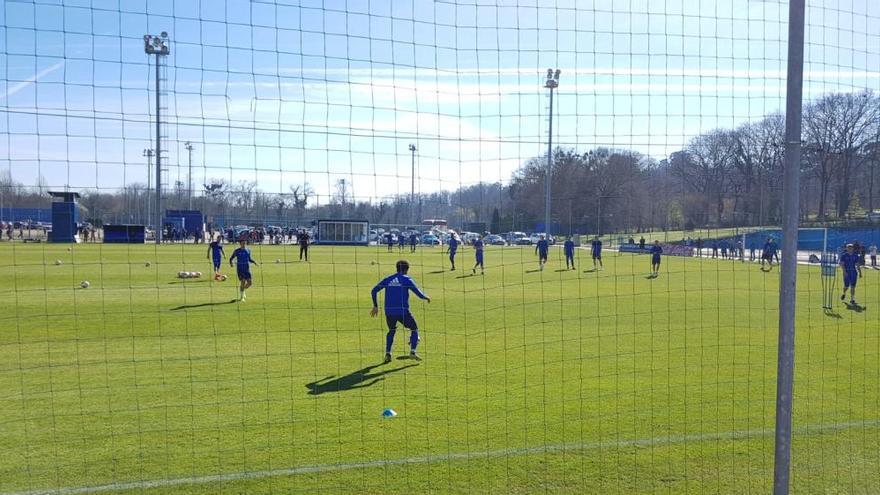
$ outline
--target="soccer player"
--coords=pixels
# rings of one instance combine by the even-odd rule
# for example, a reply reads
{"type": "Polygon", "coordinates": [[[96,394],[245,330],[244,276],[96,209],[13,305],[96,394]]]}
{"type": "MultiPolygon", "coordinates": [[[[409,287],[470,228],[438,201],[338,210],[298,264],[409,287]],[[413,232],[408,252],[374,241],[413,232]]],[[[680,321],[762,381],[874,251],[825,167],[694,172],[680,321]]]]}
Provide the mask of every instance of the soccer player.
{"type": "Polygon", "coordinates": [[[459,244],[457,237],[454,234],[449,237],[448,244],[448,249],[447,251],[451,265],[451,271],[455,271],[455,258],[459,244]]]}
{"type": "Polygon", "coordinates": [[[225,256],[224,250],[222,244],[220,244],[221,236],[219,236],[209,244],[207,259],[212,259],[214,271],[214,278],[219,280],[222,260],[225,256]]]}
{"type": "Polygon", "coordinates": [[[402,323],[404,327],[410,330],[410,358],[419,361],[421,360],[416,351],[419,341],[418,325],[409,309],[409,292],[411,291],[418,297],[430,303],[431,299],[420,290],[412,279],[407,275],[409,268],[408,261],[401,260],[396,263],[396,273],[383,279],[372,289],[371,294],[373,306],[370,313],[372,318],[378,315],[378,306],[377,295],[381,290],[385,289],[385,297],[384,306],[388,331],[386,335],[386,342],[384,363],[390,363],[392,358],[391,351],[396,330],[397,323],[402,323]]]}
{"type": "Polygon", "coordinates": [[[653,245],[650,248],[650,252],[652,256],[651,265],[652,272],[652,276],[656,278],[659,274],[659,270],[661,262],[661,255],[663,251],[659,243],[659,240],[655,240],[653,245]]]}
{"type": "Polygon", "coordinates": [[[539,269],[543,270],[548,258],[549,250],[549,243],[544,234],[541,234],[540,238],[536,244],[535,251],[539,258],[539,269]]]}
{"type": "Polygon", "coordinates": [[[246,289],[252,286],[252,276],[250,272],[250,264],[259,265],[252,257],[250,251],[246,246],[246,238],[239,238],[240,247],[235,250],[229,260],[230,266],[232,266],[235,259],[237,263],[237,274],[240,281],[240,294],[239,301],[244,302],[246,298],[246,289]]]}
{"type": "Polygon", "coordinates": [[[418,239],[418,234],[414,232],[412,233],[411,233],[409,238],[410,244],[410,252],[415,252],[416,250],[418,239]]]}
{"type": "Polygon", "coordinates": [[[597,235],[591,242],[592,258],[595,270],[601,270],[603,267],[602,258],[601,260],[602,242],[597,235]]]}
{"type": "Polygon", "coordinates": [[[878,249],[876,245],[877,244],[872,244],[869,250],[870,257],[871,261],[871,267],[876,269],[877,267],[877,253],[878,249]]]}
{"type": "Polygon", "coordinates": [[[481,274],[484,274],[484,243],[481,237],[478,236],[474,241],[473,245],[475,252],[475,264],[471,272],[474,274],[476,273],[476,268],[480,266],[481,274]]]}
{"type": "Polygon", "coordinates": [[[401,232],[398,236],[398,249],[399,253],[402,253],[406,245],[407,241],[407,237],[402,233],[401,232]]]}
{"type": "Polygon", "coordinates": [[[385,234],[385,239],[387,247],[387,251],[392,253],[393,249],[394,239],[394,235],[390,232],[389,232],[385,234]]]}
{"type": "Polygon", "coordinates": [[[859,263],[859,256],[855,251],[853,244],[846,244],[846,252],[840,255],[839,260],[839,265],[843,268],[844,288],[840,299],[845,301],[847,290],[850,290],[851,305],[856,306],[855,296],[855,292],[857,280],[862,276],[861,267],[859,263]]]}
{"type": "Polygon", "coordinates": [[[564,243],[564,252],[566,260],[566,269],[570,269],[574,270],[575,268],[574,256],[575,250],[575,244],[572,237],[570,235],[564,243]]]}
{"type": "Polygon", "coordinates": [[[764,263],[766,260],[770,269],[772,268],[773,260],[774,254],[775,256],[776,245],[772,238],[773,237],[768,238],[763,247],[761,260],[760,263],[763,271],[764,263]]]}
{"type": "Polygon", "coordinates": [[[307,231],[304,229],[298,234],[297,238],[300,249],[299,256],[300,261],[304,260],[308,263],[308,251],[310,243],[310,237],[307,231]]]}

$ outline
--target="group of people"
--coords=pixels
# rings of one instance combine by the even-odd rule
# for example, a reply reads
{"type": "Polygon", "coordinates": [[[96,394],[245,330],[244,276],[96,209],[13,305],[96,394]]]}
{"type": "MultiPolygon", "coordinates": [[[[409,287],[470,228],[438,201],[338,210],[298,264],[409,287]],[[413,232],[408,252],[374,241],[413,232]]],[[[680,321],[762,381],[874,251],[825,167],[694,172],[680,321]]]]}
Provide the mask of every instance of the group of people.
{"type": "MultiPolygon", "coordinates": [[[[408,245],[411,253],[416,251],[419,240],[419,236],[417,232],[412,232],[407,235],[402,232],[397,234],[396,238],[398,250],[402,252],[408,245]]],[[[383,235],[388,252],[392,252],[395,244],[395,237],[393,233],[388,232],[383,235]]]]}

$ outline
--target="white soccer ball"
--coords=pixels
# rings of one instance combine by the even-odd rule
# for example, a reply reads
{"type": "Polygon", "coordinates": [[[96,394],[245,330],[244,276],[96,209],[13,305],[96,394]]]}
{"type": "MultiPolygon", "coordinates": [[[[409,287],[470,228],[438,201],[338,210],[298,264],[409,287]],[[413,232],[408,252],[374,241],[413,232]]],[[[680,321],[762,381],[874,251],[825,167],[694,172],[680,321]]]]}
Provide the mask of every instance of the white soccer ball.
{"type": "Polygon", "coordinates": [[[62,263],[62,261],[60,260],[55,260],[55,265],[61,265],[62,263]]]}
{"type": "Polygon", "coordinates": [[[69,247],[67,249],[68,252],[72,251],[72,249],[73,248],[69,247]]]}
{"type": "Polygon", "coordinates": [[[197,278],[200,278],[202,276],[202,272],[198,271],[199,272],[194,272],[194,276],[197,278]]]}
{"type": "Polygon", "coordinates": [[[222,281],[226,281],[228,277],[225,275],[220,275],[219,280],[222,281]]]}
{"type": "Polygon", "coordinates": [[[275,262],[277,264],[281,262],[281,261],[280,259],[276,259],[275,262]]]}
{"type": "Polygon", "coordinates": [[[182,272],[178,272],[177,276],[179,277],[177,278],[186,278],[187,276],[187,272],[181,271],[182,272]]]}
{"type": "Polygon", "coordinates": [[[146,267],[150,267],[151,265],[151,263],[150,262],[146,262],[144,266],[146,267]]]}
{"type": "Polygon", "coordinates": [[[82,287],[80,288],[86,289],[90,287],[90,285],[89,281],[82,281],[80,285],[82,287]]]}

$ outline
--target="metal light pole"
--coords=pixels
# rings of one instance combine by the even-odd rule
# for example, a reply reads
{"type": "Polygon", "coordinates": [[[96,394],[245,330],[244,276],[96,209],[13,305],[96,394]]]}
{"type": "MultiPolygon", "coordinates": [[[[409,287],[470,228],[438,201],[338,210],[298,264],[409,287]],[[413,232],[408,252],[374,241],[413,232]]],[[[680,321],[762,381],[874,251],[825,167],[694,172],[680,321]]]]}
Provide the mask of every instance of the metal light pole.
{"type": "Polygon", "coordinates": [[[147,167],[147,180],[145,198],[144,222],[145,226],[149,223],[150,205],[150,197],[152,177],[152,164],[153,150],[148,148],[143,150],[143,156],[147,158],[148,162],[147,167]]]}
{"type": "Polygon", "coordinates": [[[187,183],[188,199],[188,209],[192,211],[192,194],[193,190],[192,183],[192,155],[193,147],[190,141],[185,142],[185,147],[188,152],[188,179],[187,183]]]}
{"type": "Polygon", "coordinates": [[[411,213],[410,217],[412,222],[415,223],[415,205],[414,201],[415,181],[415,152],[418,150],[414,144],[409,144],[408,148],[411,153],[411,203],[410,205],[411,213]]]}
{"type": "Polygon", "coordinates": [[[548,139],[547,162],[547,168],[545,178],[545,230],[548,237],[551,235],[551,187],[552,165],[552,143],[553,121],[553,93],[554,89],[558,88],[559,79],[561,71],[558,69],[554,70],[547,68],[547,77],[544,88],[549,89],[549,122],[548,139]]]}
{"type": "Polygon", "coordinates": [[[773,495],[785,495],[789,494],[790,480],[792,425],[792,408],[797,262],[797,250],[799,207],[799,176],[800,170],[803,91],[805,0],[789,0],[788,30],[787,85],[785,122],[785,146],[783,179],[783,243],[780,278],[776,410],[774,456],[774,478],[773,495]]]}
{"type": "Polygon", "coordinates": [[[144,47],[146,55],[155,55],[156,64],[155,66],[156,134],[155,148],[154,152],[156,160],[156,194],[155,217],[155,240],[158,245],[162,240],[161,193],[161,155],[162,151],[161,142],[161,87],[160,83],[161,79],[161,64],[160,60],[162,56],[167,56],[170,52],[169,40],[167,32],[162,31],[159,36],[149,35],[144,35],[144,47]]]}

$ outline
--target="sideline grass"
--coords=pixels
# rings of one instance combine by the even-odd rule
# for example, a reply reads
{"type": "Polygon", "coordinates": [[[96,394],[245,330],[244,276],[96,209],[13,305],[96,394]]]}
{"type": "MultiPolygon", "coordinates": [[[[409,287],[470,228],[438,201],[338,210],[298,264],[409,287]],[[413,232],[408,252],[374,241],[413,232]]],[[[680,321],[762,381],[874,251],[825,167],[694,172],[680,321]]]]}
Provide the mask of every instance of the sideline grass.
{"type": "MultiPolygon", "coordinates": [[[[459,271],[451,272],[440,248],[421,248],[411,256],[411,274],[435,300],[428,306],[414,299],[412,308],[423,330],[422,363],[400,360],[381,366],[384,325],[369,316],[369,289],[402,255],[379,248],[314,247],[312,263],[298,263],[296,247],[259,246],[252,249],[261,264],[246,303],[234,303],[236,282],[174,279],[177,270],[211,271],[203,246],[42,245],[0,244],[0,268],[6,275],[0,329],[0,493],[227,474],[343,463],[362,463],[456,454],[452,460],[406,464],[115,491],[122,493],[334,493],[507,492],[768,492],[771,485],[778,272],[762,273],[755,264],[701,259],[665,258],[660,278],[648,279],[648,257],[606,253],[606,269],[595,273],[582,250],[577,271],[561,271],[559,252],[553,250],[549,267],[539,273],[532,248],[488,248],[486,276],[470,276],[471,249],[459,252],[459,271]],[[591,445],[583,450],[526,450],[563,443],[591,445]],[[385,421],[379,415],[388,406],[401,415],[385,421]],[[507,450],[510,455],[480,456],[479,452],[507,450]],[[749,431],[767,435],[727,435],[749,431]]],[[[795,425],[805,427],[794,439],[794,488],[802,492],[871,493],[880,483],[880,323],[880,272],[868,271],[860,284],[863,312],[840,307],[833,316],[822,313],[819,271],[803,266],[799,271],[795,425]]],[[[407,335],[400,331],[394,351],[402,356],[407,335]]]]}

